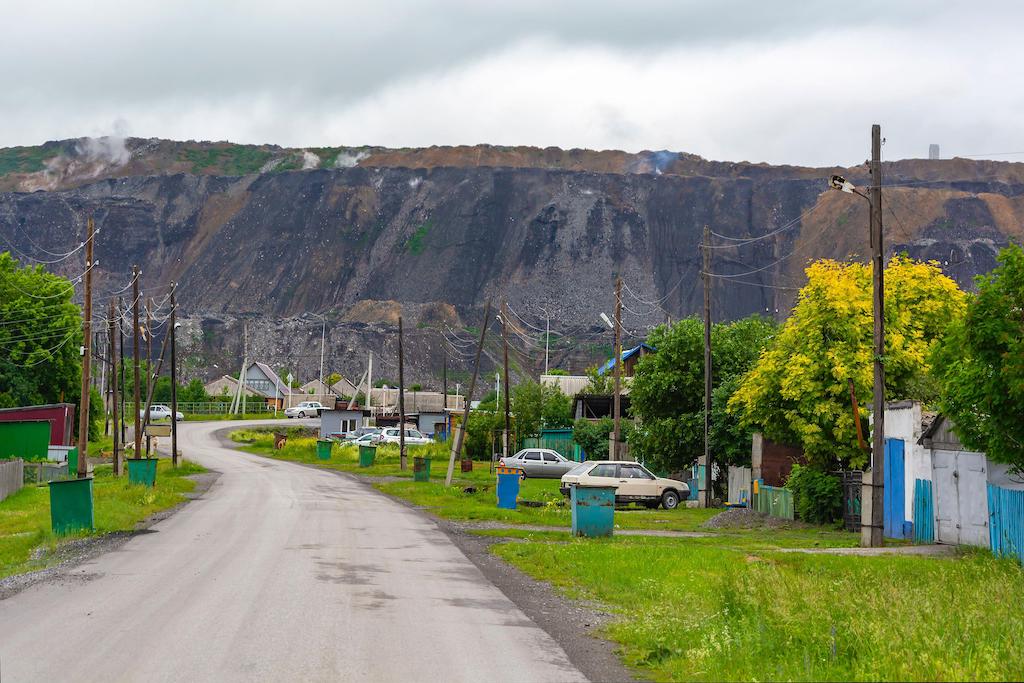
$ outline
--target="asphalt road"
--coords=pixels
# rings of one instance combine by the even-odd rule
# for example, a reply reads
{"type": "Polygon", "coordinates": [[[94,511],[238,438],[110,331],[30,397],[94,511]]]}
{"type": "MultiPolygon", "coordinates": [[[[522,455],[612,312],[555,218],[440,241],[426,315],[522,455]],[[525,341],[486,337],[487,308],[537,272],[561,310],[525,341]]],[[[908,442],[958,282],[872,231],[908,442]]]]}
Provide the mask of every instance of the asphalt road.
{"type": "Polygon", "coordinates": [[[342,680],[397,681],[584,681],[561,647],[508,599],[423,515],[343,477],[286,462],[278,462],[222,448],[212,433],[233,423],[184,423],[178,431],[185,456],[223,473],[206,494],[113,552],[81,565],[64,580],[36,585],[0,603],[0,677],[1,681],[342,680]]]}

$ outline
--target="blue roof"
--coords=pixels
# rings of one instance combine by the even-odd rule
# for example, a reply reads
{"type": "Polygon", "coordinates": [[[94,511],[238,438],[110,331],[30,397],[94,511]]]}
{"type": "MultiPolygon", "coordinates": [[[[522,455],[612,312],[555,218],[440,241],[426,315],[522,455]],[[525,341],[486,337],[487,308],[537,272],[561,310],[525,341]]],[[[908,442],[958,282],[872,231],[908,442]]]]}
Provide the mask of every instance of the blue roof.
{"type": "MultiPolygon", "coordinates": [[[[642,350],[649,352],[656,352],[655,348],[645,343],[642,343],[632,348],[623,351],[621,356],[623,361],[624,362],[634,355],[638,353],[642,350]]],[[[614,368],[615,360],[614,358],[610,358],[607,362],[600,367],[598,371],[598,375],[603,375],[614,368]]]]}

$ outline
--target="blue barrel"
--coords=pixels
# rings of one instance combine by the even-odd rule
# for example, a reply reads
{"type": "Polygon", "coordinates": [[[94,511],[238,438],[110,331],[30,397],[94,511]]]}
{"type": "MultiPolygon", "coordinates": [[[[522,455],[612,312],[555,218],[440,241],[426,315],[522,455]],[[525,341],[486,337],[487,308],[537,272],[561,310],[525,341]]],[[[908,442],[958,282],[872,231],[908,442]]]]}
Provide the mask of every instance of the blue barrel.
{"type": "Polygon", "coordinates": [[[570,487],[572,530],[573,536],[596,537],[611,536],[613,532],[615,501],[615,487],[607,486],[583,486],[575,484],[570,487]]]}
{"type": "Polygon", "coordinates": [[[506,509],[515,510],[517,507],[517,502],[520,486],[521,471],[517,468],[497,467],[497,507],[506,509]]]}

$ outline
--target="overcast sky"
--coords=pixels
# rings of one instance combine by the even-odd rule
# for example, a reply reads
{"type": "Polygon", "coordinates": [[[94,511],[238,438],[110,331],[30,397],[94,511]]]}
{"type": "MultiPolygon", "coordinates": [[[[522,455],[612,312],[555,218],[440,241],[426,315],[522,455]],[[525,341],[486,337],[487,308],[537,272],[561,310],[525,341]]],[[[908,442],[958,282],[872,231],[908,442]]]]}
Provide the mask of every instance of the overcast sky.
{"type": "MultiPolygon", "coordinates": [[[[980,1],[741,2],[737,0],[553,0],[398,2],[212,0],[48,1],[0,0],[0,146],[36,144],[53,139],[124,132],[135,136],[280,144],[287,146],[492,144],[686,151],[715,159],[822,165],[859,163],[868,156],[870,123],[882,123],[886,159],[927,156],[928,143],[940,143],[943,156],[1024,152],[1024,67],[1024,2],[980,1]]],[[[1024,161],[1022,154],[993,157],[1024,161]]]]}

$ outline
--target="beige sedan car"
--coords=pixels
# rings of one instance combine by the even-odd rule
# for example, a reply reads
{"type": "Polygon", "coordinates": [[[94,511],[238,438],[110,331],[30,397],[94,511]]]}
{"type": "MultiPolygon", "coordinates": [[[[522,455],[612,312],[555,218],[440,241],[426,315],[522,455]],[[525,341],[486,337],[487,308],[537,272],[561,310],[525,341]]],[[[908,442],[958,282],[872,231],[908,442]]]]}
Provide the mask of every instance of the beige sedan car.
{"type": "Polygon", "coordinates": [[[562,477],[560,490],[565,495],[569,495],[571,485],[576,484],[596,486],[612,486],[616,488],[616,504],[624,504],[634,502],[641,503],[651,508],[657,508],[659,504],[668,510],[676,508],[689,494],[689,488],[686,483],[670,479],[657,477],[639,463],[618,461],[587,461],[578,465],[562,477]]]}

